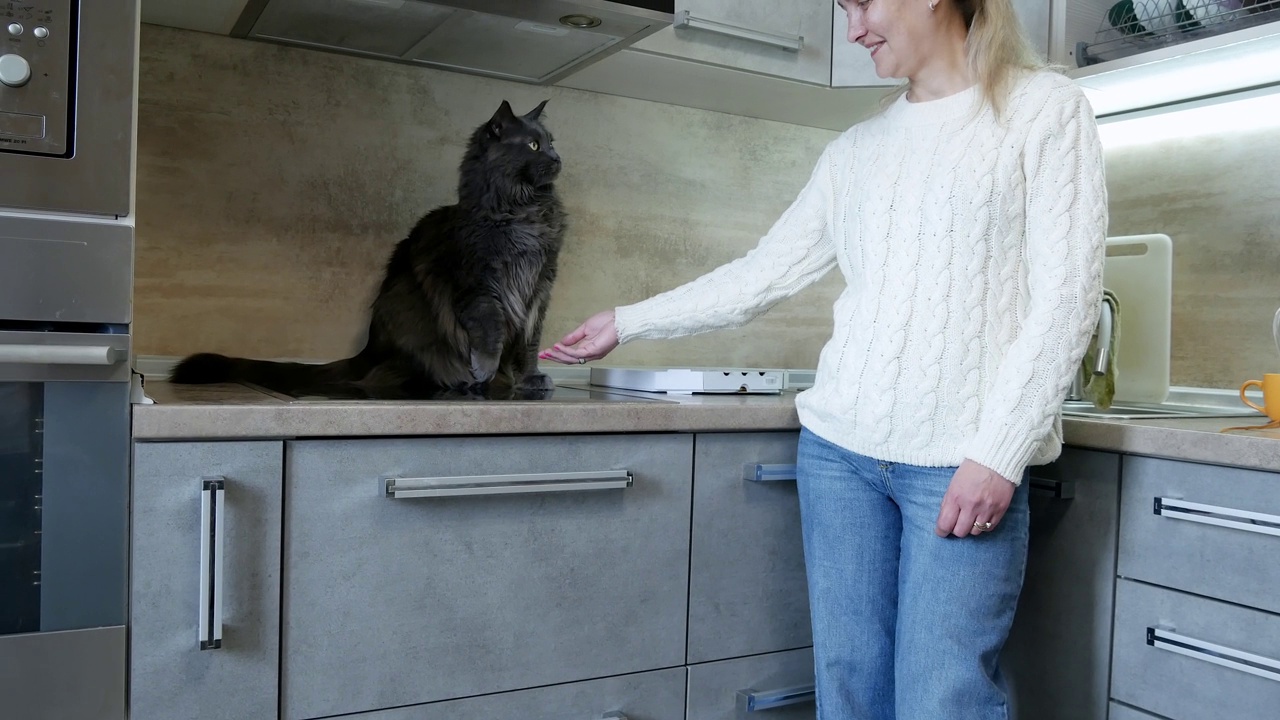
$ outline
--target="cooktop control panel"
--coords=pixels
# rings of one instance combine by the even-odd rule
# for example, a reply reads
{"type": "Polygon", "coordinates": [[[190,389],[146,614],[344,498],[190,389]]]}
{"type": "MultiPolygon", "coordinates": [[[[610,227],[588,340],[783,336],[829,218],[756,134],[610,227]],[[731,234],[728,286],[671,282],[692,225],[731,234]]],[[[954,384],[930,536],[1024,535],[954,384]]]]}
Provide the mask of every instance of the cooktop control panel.
{"type": "Polygon", "coordinates": [[[74,108],[73,77],[76,26],[74,0],[0,0],[0,152],[16,152],[69,157],[72,149],[71,119],[74,108]]]}

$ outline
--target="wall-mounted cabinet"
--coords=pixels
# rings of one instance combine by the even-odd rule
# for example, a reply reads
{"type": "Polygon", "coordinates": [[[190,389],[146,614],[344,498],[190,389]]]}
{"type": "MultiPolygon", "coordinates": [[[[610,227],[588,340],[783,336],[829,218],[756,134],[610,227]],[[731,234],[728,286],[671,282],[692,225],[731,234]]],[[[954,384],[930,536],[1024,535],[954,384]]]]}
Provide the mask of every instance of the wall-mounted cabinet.
{"type": "Polygon", "coordinates": [[[1055,60],[1071,68],[1068,74],[1084,87],[1098,116],[1109,115],[1203,98],[1280,83],[1280,8],[1280,4],[1262,0],[1246,0],[1240,8],[1225,0],[1072,0],[1054,7],[1056,33],[1053,42],[1055,60]]]}
{"type": "Polygon", "coordinates": [[[633,47],[642,51],[820,85],[831,85],[832,61],[830,0],[795,0],[781,4],[772,0],[677,0],[677,14],[688,12],[690,24],[668,27],[636,43],[633,47]],[[783,47],[788,42],[797,42],[799,49],[783,47]],[[774,44],[770,38],[776,38],[780,44],[774,44]]]}

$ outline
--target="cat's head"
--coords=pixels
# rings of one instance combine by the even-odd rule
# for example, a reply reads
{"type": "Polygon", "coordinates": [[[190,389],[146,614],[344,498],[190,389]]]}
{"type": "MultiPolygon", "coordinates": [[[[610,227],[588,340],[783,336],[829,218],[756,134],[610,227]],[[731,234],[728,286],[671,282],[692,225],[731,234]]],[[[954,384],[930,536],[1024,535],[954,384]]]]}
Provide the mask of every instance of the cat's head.
{"type": "Polygon", "coordinates": [[[526,115],[516,116],[505,99],[492,118],[476,130],[471,139],[467,155],[470,161],[482,167],[485,175],[492,179],[502,178],[515,183],[538,187],[549,185],[557,178],[563,163],[554,147],[552,135],[541,122],[541,114],[547,103],[545,100],[526,115]]]}

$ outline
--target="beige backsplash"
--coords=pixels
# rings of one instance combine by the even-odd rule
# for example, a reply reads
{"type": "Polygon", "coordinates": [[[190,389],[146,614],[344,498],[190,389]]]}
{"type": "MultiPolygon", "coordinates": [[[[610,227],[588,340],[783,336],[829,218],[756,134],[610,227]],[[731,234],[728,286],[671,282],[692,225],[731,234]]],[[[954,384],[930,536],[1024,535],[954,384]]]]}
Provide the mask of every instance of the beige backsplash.
{"type": "MultiPolygon", "coordinates": [[[[549,97],[547,115],[567,166],[558,186],[572,219],[547,325],[548,340],[557,337],[594,310],[637,300],[673,286],[749,250],[799,190],[832,132],[564,89],[538,87],[149,26],[143,27],[139,122],[137,275],[135,319],[139,355],[178,355],[205,350],[257,357],[334,358],[352,351],[361,338],[366,310],[389,251],[424,211],[455,199],[456,166],[467,134],[506,98],[521,112],[549,97]]],[[[1164,232],[1175,239],[1172,383],[1228,388],[1280,365],[1269,339],[1270,318],[1280,300],[1280,207],[1268,200],[1280,194],[1280,176],[1265,158],[1280,156],[1280,135],[1266,131],[1246,137],[1225,137],[1114,151],[1108,155],[1113,235],[1164,232]]],[[[837,272],[743,328],[672,341],[631,343],[610,357],[611,364],[812,367],[830,328],[830,309],[841,284],[837,272]]]]}
{"type": "MultiPolygon", "coordinates": [[[[140,87],[136,323],[138,354],[177,355],[204,350],[256,357],[331,358],[345,355],[362,336],[366,310],[388,254],[423,212],[455,200],[456,170],[466,137],[507,98],[520,113],[549,97],[546,114],[566,166],[558,186],[571,220],[547,324],[547,339],[557,338],[594,311],[637,300],[673,286],[746,252],[799,192],[832,132],[565,89],[539,87],[144,25],[140,87]]],[[[838,272],[744,328],[667,342],[636,342],[609,357],[613,364],[723,364],[811,368],[830,327],[830,308],[839,289],[838,272]]]]}
{"type": "Polygon", "coordinates": [[[1245,133],[1232,132],[1108,150],[1107,159],[1112,236],[1163,232],[1173,239],[1173,287],[1171,344],[1171,381],[1175,386],[1237,388],[1245,379],[1260,378],[1263,372],[1280,372],[1280,360],[1271,338],[1271,320],[1280,303],[1280,205],[1273,200],[1280,195],[1280,177],[1275,159],[1280,157],[1280,133],[1274,127],[1245,133]]]}

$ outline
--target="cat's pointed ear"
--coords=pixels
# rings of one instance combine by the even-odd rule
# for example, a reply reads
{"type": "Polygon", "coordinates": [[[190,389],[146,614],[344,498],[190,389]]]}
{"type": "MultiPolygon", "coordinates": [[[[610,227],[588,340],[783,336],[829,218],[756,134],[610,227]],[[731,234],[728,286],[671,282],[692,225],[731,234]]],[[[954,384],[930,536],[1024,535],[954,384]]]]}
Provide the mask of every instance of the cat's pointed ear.
{"type": "Polygon", "coordinates": [[[524,116],[526,119],[535,121],[539,119],[542,112],[549,100],[544,100],[535,108],[524,116]]]}
{"type": "Polygon", "coordinates": [[[501,137],[503,128],[516,118],[509,103],[504,99],[499,108],[495,113],[489,122],[489,132],[495,137],[501,137]]]}

